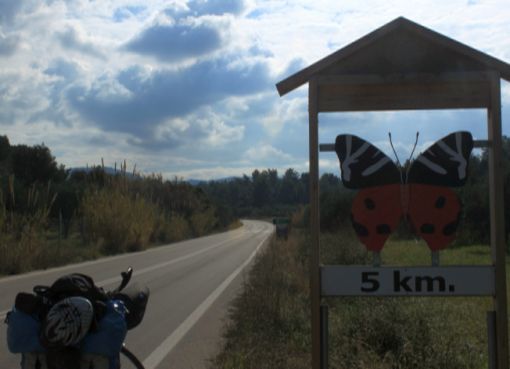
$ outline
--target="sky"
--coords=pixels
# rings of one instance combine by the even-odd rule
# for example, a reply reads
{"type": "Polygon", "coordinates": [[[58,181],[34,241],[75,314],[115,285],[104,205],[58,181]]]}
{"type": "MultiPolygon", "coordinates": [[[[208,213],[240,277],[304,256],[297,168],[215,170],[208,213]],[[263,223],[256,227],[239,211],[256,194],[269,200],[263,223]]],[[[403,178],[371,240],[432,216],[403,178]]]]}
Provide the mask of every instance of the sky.
{"type": "MultiPolygon", "coordinates": [[[[280,98],[275,87],[276,83],[398,17],[402,16],[504,61],[510,62],[510,4],[507,0],[394,1],[386,0],[287,0],[0,0],[0,135],[7,135],[12,144],[44,144],[50,148],[57,161],[69,168],[104,163],[109,166],[126,161],[129,169],[135,167],[143,173],[161,173],[165,178],[210,179],[251,174],[254,169],[276,168],[282,175],[287,167],[302,172],[308,171],[308,122],[306,85],[280,98]]],[[[320,143],[333,143],[337,134],[352,133],[367,139],[392,156],[387,132],[402,162],[411,154],[417,130],[421,132],[416,152],[422,151],[436,140],[453,131],[463,129],[471,131],[476,139],[486,139],[486,114],[481,110],[320,114],[320,143]]],[[[502,83],[503,133],[510,136],[510,85],[502,83]]],[[[339,165],[334,153],[320,153],[320,171],[339,174],[339,165]]]]}

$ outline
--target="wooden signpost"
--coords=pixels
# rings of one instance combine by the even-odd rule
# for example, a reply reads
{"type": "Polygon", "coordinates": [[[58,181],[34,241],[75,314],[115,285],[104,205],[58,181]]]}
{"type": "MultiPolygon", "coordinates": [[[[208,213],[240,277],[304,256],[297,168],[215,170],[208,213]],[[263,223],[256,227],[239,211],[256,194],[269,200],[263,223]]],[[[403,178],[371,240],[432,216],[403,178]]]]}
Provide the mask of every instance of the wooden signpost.
{"type": "MultiPolygon", "coordinates": [[[[505,260],[506,254],[503,197],[500,78],[510,81],[510,65],[429,29],[401,17],[391,22],[278,83],[277,88],[281,96],[308,82],[309,88],[310,209],[311,221],[311,252],[310,265],[312,348],[312,369],[327,368],[327,356],[321,346],[325,345],[327,314],[321,315],[321,297],[326,296],[348,295],[409,296],[425,295],[446,296],[458,295],[469,296],[487,295],[493,297],[493,310],[488,315],[489,330],[494,329],[493,342],[493,369],[508,369],[508,330],[505,260]],[[433,109],[463,109],[468,108],[486,109],[488,118],[489,185],[491,230],[492,266],[435,267],[425,268],[351,266],[320,266],[319,180],[319,144],[318,139],[319,113],[331,112],[433,109]]],[[[427,127],[417,127],[423,131],[427,127]]]]}

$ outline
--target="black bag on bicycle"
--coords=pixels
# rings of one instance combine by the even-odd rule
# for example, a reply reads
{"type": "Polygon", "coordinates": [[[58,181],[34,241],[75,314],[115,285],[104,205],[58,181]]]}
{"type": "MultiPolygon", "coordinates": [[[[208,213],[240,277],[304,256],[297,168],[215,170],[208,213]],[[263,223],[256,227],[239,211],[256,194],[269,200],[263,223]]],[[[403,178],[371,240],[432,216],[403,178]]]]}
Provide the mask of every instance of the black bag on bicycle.
{"type": "Polygon", "coordinates": [[[145,311],[149,296],[149,289],[145,286],[141,286],[135,283],[128,287],[124,290],[113,295],[112,298],[122,300],[127,310],[126,319],[127,329],[130,330],[138,326],[144,317],[145,311]]]}

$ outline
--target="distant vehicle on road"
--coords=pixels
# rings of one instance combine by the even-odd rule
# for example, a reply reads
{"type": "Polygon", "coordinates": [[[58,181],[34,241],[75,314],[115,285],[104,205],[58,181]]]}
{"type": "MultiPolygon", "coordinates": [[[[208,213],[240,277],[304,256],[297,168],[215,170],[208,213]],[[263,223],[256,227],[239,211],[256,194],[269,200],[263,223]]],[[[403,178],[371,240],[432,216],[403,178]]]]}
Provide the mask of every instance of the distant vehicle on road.
{"type": "Polygon", "coordinates": [[[273,224],[275,225],[277,238],[282,238],[286,240],[287,240],[289,231],[290,231],[290,219],[286,217],[277,217],[273,218],[273,224]]]}

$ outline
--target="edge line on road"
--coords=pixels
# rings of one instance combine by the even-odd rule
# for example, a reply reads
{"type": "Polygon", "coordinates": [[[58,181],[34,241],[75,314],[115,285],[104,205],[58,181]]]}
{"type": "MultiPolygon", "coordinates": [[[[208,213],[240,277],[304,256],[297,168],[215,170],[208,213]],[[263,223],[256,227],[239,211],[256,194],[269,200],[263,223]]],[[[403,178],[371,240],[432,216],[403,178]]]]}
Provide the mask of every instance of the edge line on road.
{"type": "MultiPolygon", "coordinates": [[[[134,276],[138,276],[145,273],[153,271],[160,268],[165,267],[193,257],[207,252],[229,243],[233,241],[237,241],[238,239],[242,238],[243,235],[221,242],[207,248],[193,252],[189,254],[171,260],[146,267],[138,270],[134,272],[134,276]]],[[[104,286],[117,281],[120,281],[121,276],[117,276],[102,281],[95,284],[104,286]]]]}
{"type": "MultiPolygon", "coordinates": [[[[216,244],[205,249],[199,250],[194,252],[169,261],[160,263],[141,269],[137,270],[134,274],[137,276],[176,263],[193,257],[212,250],[224,245],[232,241],[236,241],[244,235],[240,234],[242,235],[236,237],[216,244]]],[[[115,282],[120,281],[121,277],[120,276],[116,276],[99,282],[95,282],[95,284],[102,287],[115,282]]],[[[0,311],[0,321],[4,320],[7,314],[12,309],[9,309],[4,311],[0,311]]]]}
{"type": "MultiPolygon", "coordinates": [[[[156,252],[165,250],[165,248],[174,247],[195,241],[202,238],[212,238],[222,233],[218,233],[196,238],[193,238],[169,244],[151,247],[145,250],[109,256],[102,257],[98,259],[85,261],[73,264],[64,265],[42,270],[36,270],[21,274],[9,276],[4,276],[0,278],[0,284],[10,282],[15,280],[49,274],[54,272],[83,267],[93,264],[99,264],[114,260],[126,258],[139,254],[156,252]]],[[[235,233],[241,231],[245,227],[243,223],[243,226],[232,231],[223,232],[225,233],[231,232],[235,233]]]]}
{"type": "Polygon", "coordinates": [[[233,281],[253,259],[263,244],[267,241],[268,237],[265,237],[257,246],[250,256],[215,289],[170,335],[143,361],[143,365],[148,369],[155,369],[196,323],[233,281]]]}

